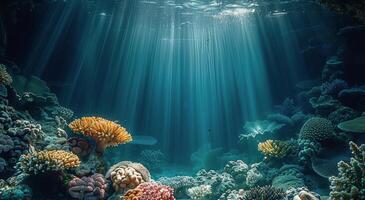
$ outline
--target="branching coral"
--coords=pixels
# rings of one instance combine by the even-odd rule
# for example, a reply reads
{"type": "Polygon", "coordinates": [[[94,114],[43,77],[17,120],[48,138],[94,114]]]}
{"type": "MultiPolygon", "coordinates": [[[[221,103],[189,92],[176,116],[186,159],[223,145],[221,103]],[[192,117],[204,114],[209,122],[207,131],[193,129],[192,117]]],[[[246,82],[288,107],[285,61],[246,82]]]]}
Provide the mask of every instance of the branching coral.
{"type": "Polygon", "coordinates": [[[265,186],[261,187],[256,187],[249,190],[246,194],[244,198],[244,200],[283,200],[286,194],[285,193],[283,190],[279,189],[269,186],[265,186]]]}
{"type": "Polygon", "coordinates": [[[286,156],[292,150],[292,146],[287,142],[278,140],[265,140],[267,141],[258,144],[258,150],[264,154],[265,156],[269,157],[282,158],[286,156]]]}
{"type": "Polygon", "coordinates": [[[337,200],[348,199],[350,200],[365,199],[365,178],[364,180],[365,174],[365,146],[363,143],[360,147],[353,142],[350,142],[349,144],[353,155],[350,162],[348,163],[341,161],[338,163],[338,167],[339,173],[337,177],[330,177],[330,184],[331,182],[330,189],[331,189],[330,196],[331,200],[337,200]]]}
{"type": "Polygon", "coordinates": [[[21,156],[17,165],[18,169],[28,174],[36,174],[49,171],[60,171],[77,167],[80,165],[80,161],[78,157],[74,154],[66,151],[58,150],[52,150],[50,151],[42,151],[26,154],[21,156]]]}
{"type": "Polygon", "coordinates": [[[4,65],[0,64],[0,84],[9,85],[13,82],[12,78],[6,70],[6,67],[4,65]]]}
{"type": "Polygon", "coordinates": [[[300,131],[300,139],[308,140],[312,141],[316,141],[320,142],[324,140],[329,139],[333,137],[334,129],[332,122],[324,118],[314,117],[306,121],[304,125],[302,127],[300,131]]]}
{"type": "Polygon", "coordinates": [[[193,187],[188,189],[188,196],[193,200],[203,200],[208,196],[213,193],[210,185],[201,185],[199,186],[193,187]]]}
{"type": "Polygon", "coordinates": [[[115,146],[119,144],[124,144],[132,141],[132,136],[127,132],[125,128],[122,127],[118,124],[114,122],[104,119],[100,117],[85,117],[75,120],[69,124],[69,127],[75,132],[81,133],[87,136],[89,136],[94,140],[95,140],[98,146],[98,151],[103,152],[105,148],[111,146],[115,146]]]}
{"type": "Polygon", "coordinates": [[[78,177],[73,178],[69,183],[69,187],[68,191],[71,197],[78,199],[104,199],[106,196],[106,192],[107,184],[105,178],[100,174],[95,174],[89,177],[76,178],[78,177]]]}
{"type": "Polygon", "coordinates": [[[139,163],[135,163],[126,161],[121,161],[123,162],[118,163],[110,168],[106,174],[106,178],[110,179],[112,181],[114,189],[117,191],[119,191],[123,192],[129,189],[131,189],[135,188],[142,183],[150,181],[150,176],[149,172],[143,165],[139,163]]]}
{"type": "Polygon", "coordinates": [[[147,182],[139,185],[138,187],[134,189],[128,190],[124,196],[124,200],[175,200],[174,195],[173,189],[167,186],[162,185],[154,182],[147,182]]]}

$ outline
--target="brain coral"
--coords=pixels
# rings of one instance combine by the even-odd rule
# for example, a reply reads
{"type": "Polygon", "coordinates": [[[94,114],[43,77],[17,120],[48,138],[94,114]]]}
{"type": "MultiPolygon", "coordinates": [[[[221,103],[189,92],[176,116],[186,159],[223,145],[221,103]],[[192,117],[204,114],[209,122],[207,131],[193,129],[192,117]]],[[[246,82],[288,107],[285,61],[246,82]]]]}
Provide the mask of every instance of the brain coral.
{"type": "Polygon", "coordinates": [[[0,64],[0,84],[9,85],[13,82],[12,78],[8,73],[6,70],[6,67],[4,65],[0,64]]]}
{"type": "Polygon", "coordinates": [[[114,189],[117,191],[125,191],[129,189],[132,189],[138,186],[139,184],[150,181],[150,174],[148,170],[143,165],[139,163],[135,163],[126,161],[121,161],[123,162],[118,163],[110,168],[106,174],[106,178],[110,179],[112,181],[114,189]]]}
{"type": "Polygon", "coordinates": [[[265,140],[267,141],[258,144],[258,150],[264,154],[266,156],[271,157],[282,158],[286,156],[291,151],[292,147],[288,142],[286,142],[278,140],[265,140]]]}
{"type": "Polygon", "coordinates": [[[324,118],[314,117],[306,121],[304,125],[302,127],[300,131],[300,139],[308,140],[313,141],[322,141],[330,138],[333,136],[334,128],[331,122],[332,121],[330,121],[324,118]]]}
{"type": "Polygon", "coordinates": [[[46,150],[22,155],[19,160],[17,167],[23,172],[30,174],[36,174],[49,171],[61,171],[67,169],[78,167],[80,165],[80,161],[78,157],[74,154],[66,151],[60,150],[53,150],[49,151],[46,150]]]}
{"type": "Polygon", "coordinates": [[[167,186],[163,185],[153,182],[147,182],[139,185],[137,188],[127,191],[125,195],[124,196],[124,200],[175,200],[174,195],[173,189],[167,186]]]}
{"type": "Polygon", "coordinates": [[[90,137],[95,140],[98,146],[98,151],[103,152],[105,148],[111,146],[115,146],[119,144],[124,144],[132,141],[132,136],[127,132],[125,128],[122,127],[118,124],[112,121],[107,120],[100,117],[82,117],[84,118],[77,119],[70,123],[69,126],[74,132],[78,132],[90,137]]]}

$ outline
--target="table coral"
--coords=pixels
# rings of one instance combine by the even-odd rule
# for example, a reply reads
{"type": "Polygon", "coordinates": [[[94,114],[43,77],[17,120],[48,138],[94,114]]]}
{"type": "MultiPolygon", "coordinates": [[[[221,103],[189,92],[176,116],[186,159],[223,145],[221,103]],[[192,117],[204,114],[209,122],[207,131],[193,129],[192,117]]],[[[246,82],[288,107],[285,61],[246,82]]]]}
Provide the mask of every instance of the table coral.
{"type": "Polygon", "coordinates": [[[265,156],[269,157],[282,158],[288,155],[292,149],[292,147],[288,142],[277,140],[267,140],[263,142],[258,144],[258,150],[264,154],[265,156]]]}
{"type": "Polygon", "coordinates": [[[13,82],[12,78],[8,72],[6,71],[6,67],[4,65],[0,64],[0,84],[9,85],[13,82]]]}
{"type": "Polygon", "coordinates": [[[349,145],[353,155],[349,163],[342,161],[338,162],[338,168],[339,172],[338,176],[330,177],[330,198],[333,200],[340,200],[345,199],[352,200],[365,199],[365,178],[364,180],[365,174],[365,145],[363,144],[359,146],[353,142],[350,142],[349,145]]]}
{"type": "Polygon", "coordinates": [[[111,180],[113,184],[114,190],[123,192],[129,189],[131,189],[135,188],[142,183],[150,181],[151,177],[149,171],[143,165],[139,163],[135,163],[126,161],[122,161],[122,162],[116,164],[111,167],[108,171],[106,175],[106,178],[111,180]]]}
{"type": "Polygon", "coordinates": [[[90,199],[88,198],[97,199],[105,199],[106,195],[107,182],[102,174],[94,174],[93,176],[87,177],[78,178],[76,177],[71,180],[68,185],[69,188],[68,191],[71,197],[78,199],[90,199]]]}
{"type": "Polygon", "coordinates": [[[100,117],[82,117],[84,118],[77,119],[70,123],[69,126],[74,132],[81,133],[84,135],[89,136],[97,143],[99,152],[104,152],[105,148],[111,146],[115,146],[119,144],[124,144],[132,141],[132,136],[127,132],[125,128],[116,123],[112,121],[107,120],[100,117]]]}
{"type": "Polygon", "coordinates": [[[80,165],[80,160],[75,154],[61,150],[55,150],[47,151],[43,151],[35,152],[27,154],[21,156],[17,165],[18,169],[28,174],[36,174],[45,172],[50,171],[60,171],[77,167],[80,165]]]}
{"type": "Polygon", "coordinates": [[[124,200],[175,200],[174,196],[174,192],[173,189],[167,186],[163,185],[153,182],[147,182],[139,185],[137,188],[127,191],[125,195],[124,196],[124,200]]]}
{"type": "Polygon", "coordinates": [[[303,139],[312,141],[316,141],[320,142],[324,140],[332,138],[334,134],[334,128],[331,122],[331,121],[328,120],[324,118],[317,117],[313,117],[308,120],[305,123],[302,127],[300,131],[300,139],[303,139]]]}

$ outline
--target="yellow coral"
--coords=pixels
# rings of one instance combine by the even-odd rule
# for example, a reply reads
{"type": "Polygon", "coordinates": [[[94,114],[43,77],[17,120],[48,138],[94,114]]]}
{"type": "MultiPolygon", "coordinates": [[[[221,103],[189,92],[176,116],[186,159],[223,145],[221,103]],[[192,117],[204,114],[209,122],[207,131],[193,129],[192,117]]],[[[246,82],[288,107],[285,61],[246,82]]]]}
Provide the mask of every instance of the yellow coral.
{"type": "Polygon", "coordinates": [[[12,78],[8,73],[6,70],[6,67],[4,65],[0,64],[0,84],[9,85],[13,82],[12,78]]]}
{"type": "Polygon", "coordinates": [[[265,140],[267,141],[258,144],[258,150],[264,154],[266,156],[271,157],[282,158],[284,157],[291,151],[292,147],[288,142],[286,142],[278,140],[265,140]]]}
{"type": "Polygon", "coordinates": [[[80,165],[80,161],[77,155],[73,154],[73,153],[61,150],[46,150],[27,154],[21,156],[19,161],[18,166],[23,172],[30,174],[36,174],[41,172],[52,171],[61,171],[65,169],[69,169],[78,167],[80,165]]]}
{"type": "Polygon", "coordinates": [[[132,136],[127,132],[125,128],[114,122],[104,119],[100,117],[85,117],[75,120],[68,125],[74,132],[78,132],[83,134],[89,136],[95,140],[98,145],[98,151],[103,152],[106,147],[111,146],[115,146],[119,144],[124,144],[132,141],[132,136]]]}

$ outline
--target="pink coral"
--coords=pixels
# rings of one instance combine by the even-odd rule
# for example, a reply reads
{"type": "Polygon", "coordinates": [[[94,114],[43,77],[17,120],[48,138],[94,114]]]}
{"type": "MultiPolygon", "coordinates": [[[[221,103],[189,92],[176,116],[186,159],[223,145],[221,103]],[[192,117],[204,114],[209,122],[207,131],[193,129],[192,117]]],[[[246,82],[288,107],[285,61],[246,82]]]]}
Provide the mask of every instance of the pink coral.
{"type": "Polygon", "coordinates": [[[140,184],[137,188],[130,190],[126,193],[124,198],[126,199],[143,200],[175,200],[173,193],[173,189],[171,187],[163,185],[153,182],[147,182],[140,184]]]}
{"type": "Polygon", "coordinates": [[[89,177],[82,177],[81,179],[76,177],[69,182],[69,189],[68,191],[71,197],[78,199],[104,199],[106,195],[105,193],[106,187],[107,189],[107,184],[103,175],[99,174],[95,174],[89,177]]]}

